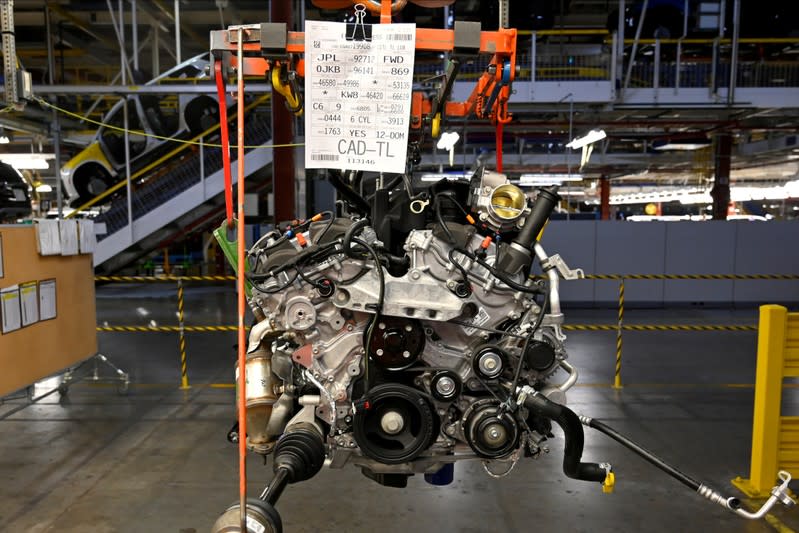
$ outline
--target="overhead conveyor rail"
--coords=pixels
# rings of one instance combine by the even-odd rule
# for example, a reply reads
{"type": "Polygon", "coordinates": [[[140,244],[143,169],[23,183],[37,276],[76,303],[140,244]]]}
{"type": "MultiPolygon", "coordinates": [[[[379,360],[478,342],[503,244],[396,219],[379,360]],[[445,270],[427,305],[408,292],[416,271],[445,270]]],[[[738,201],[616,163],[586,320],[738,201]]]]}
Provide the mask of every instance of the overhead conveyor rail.
{"type": "MultiPolygon", "coordinates": [[[[219,146],[218,125],[207,131],[192,144],[184,143],[131,176],[131,217],[128,213],[125,180],[108,190],[111,200],[94,219],[96,226],[106,231],[97,235],[98,244],[94,256],[94,265],[100,272],[112,272],[153,249],[176,232],[216,211],[221,203],[221,194],[224,188],[222,164],[222,150],[219,146]]],[[[248,176],[260,171],[272,163],[270,122],[248,111],[267,98],[263,97],[248,106],[245,140],[245,168],[248,176]]],[[[234,150],[230,157],[235,160],[238,155],[234,150]]]]}

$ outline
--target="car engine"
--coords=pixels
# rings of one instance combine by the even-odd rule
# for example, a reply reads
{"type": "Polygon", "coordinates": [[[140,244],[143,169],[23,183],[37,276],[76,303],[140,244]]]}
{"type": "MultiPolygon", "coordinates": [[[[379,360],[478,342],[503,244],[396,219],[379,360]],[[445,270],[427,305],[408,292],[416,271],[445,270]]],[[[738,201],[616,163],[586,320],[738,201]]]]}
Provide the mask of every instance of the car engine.
{"type": "MultiPolygon", "coordinates": [[[[747,519],[759,519],[775,504],[794,505],[787,489],[791,474],[780,472],[781,483],[758,513],[747,512],[735,497],[728,498],[687,475],[599,420],[575,414],[566,404],[566,392],[577,380],[577,370],[568,363],[559,294],[560,279],[580,279],[584,272],[570,269],[557,254],[548,255],[538,240],[559,199],[556,186],[539,189],[534,200],[500,174],[479,170],[463,181],[443,179],[434,185],[416,184],[402,174],[383,184],[383,176],[366,177],[356,172],[327,176],[342,198],[336,210],[283,224],[258,240],[247,252],[248,303],[255,317],[246,350],[244,399],[246,434],[240,436],[238,423],[228,432],[228,439],[272,460],[274,476],[259,497],[233,504],[216,520],[214,533],[283,531],[275,505],[287,484],[309,480],[325,466],[339,469],[350,463],[384,486],[405,487],[410,476],[422,473],[429,484],[446,485],[453,481],[455,461],[478,460],[491,477],[507,476],[521,457],[539,457],[557,424],[564,436],[563,473],[569,478],[598,483],[605,492],[612,492],[616,477],[610,464],[583,462],[584,425],[605,434],[703,497],[747,519]]],[[[222,243],[224,226],[216,234],[222,243]]]]}
{"type": "Polygon", "coordinates": [[[559,276],[575,278],[583,272],[569,270],[558,256],[548,256],[536,239],[559,199],[555,187],[540,190],[531,206],[525,193],[499,174],[479,171],[467,183],[445,184],[411,197],[400,182],[398,190],[376,189],[372,209],[383,200],[386,218],[402,223],[389,226],[374,218],[325,213],[266,235],[249,250],[252,290],[250,305],[258,320],[251,331],[247,358],[247,390],[248,448],[262,454],[271,454],[280,437],[296,425],[323,435],[327,462],[333,468],[351,463],[361,467],[366,475],[386,485],[404,486],[409,475],[423,473],[436,484],[452,478],[451,464],[462,459],[482,459],[489,474],[506,473],[521,455],[537,456],[550,433],[550,419],[512,405],[516,389],[527,386],[558,403],[565,403],[565,392],[576,382],[577,372],[567,361],[558,292],[559,276]],[[546,277],[530,275],[534,256],[546,277]]]}

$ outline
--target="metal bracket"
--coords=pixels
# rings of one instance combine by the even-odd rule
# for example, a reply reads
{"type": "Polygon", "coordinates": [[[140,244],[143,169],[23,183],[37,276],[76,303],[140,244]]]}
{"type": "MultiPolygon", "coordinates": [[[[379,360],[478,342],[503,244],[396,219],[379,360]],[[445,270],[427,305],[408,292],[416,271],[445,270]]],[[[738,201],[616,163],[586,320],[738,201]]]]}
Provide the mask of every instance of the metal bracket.
{"type": "Polygon", "coordinates": [[[548,257],[548,263],[555,268],[563,279],[568,280],[584,279],[585,275],[583,269],[570,269],[563,259],[561,258],[559,254],[554,254],[548,257]]]}

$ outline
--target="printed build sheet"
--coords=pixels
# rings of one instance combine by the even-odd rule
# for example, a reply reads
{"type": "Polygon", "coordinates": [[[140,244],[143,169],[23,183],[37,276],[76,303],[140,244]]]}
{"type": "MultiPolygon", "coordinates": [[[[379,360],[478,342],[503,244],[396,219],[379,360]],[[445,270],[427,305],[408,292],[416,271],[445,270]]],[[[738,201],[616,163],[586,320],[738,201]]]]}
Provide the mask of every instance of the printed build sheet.
{"type": "Polygon", "coordinates": [[[2,321],[2,333],[5,334],[22,328],[21,317],[20,294],[18,284],[7,288],[0,289],[0,313],[2,321]]]}
{"type": "Polygon", "coordinates": [[[20,298],[21,302],[21,318],[23,327],[33,324],[39,321],[39,303],[37,285],[37,281],[25,283],[19,285],[20,298]]]}
{"type": "Polygon", "coordinates": [[[371,26],[371,41],[356,40],[363,27],[345,23],[305,21],[305,133],[306,139],[305,168],[345,169],[397,173],[405,172],[415,50],[415,24],[376,24],[371,26]],[[346,40],[354,34],[356,39],[346,40]]]}
{"type": "Polygon", "coordinates": [[[57,314],[56,303],[56,282],[53,278],[52,280],[44,280],[39,282],[39,314],[42,321],[56,318],[57,314]]]}

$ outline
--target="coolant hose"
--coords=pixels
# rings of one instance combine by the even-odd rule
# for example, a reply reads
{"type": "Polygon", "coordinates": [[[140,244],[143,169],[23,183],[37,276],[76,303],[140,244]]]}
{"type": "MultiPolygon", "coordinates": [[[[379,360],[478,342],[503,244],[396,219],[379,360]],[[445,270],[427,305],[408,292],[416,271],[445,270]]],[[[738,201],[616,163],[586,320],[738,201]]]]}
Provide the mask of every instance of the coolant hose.
{"type": "Polygon", "coordinates": [[[565,475],[574,479],[604,483],[610,469],[596,463],[581,462],[584,444],[584,436],[581,422],[579,417],[567,407],[551,401],[540,394],[531,394],[526,397],[524,404],[528,409],[557,423],[564,432],[565,442],[563,469],[565,475]]]}

